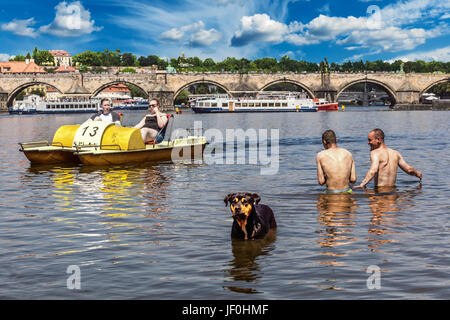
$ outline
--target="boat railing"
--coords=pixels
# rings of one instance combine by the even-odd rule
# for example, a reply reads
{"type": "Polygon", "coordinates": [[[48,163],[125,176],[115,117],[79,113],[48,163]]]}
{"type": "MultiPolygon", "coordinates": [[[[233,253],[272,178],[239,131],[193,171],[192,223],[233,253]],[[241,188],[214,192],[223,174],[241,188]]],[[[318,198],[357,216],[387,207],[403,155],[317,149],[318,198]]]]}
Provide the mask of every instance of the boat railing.
{"type": "Polygon", "coordinates": [[[106,145],[101,144],[99,145],[94,145],[90,144],[92,145],[74,145],[75,149],[76,149],[76,153],[79,153],[84,151],[93,149],[98,150],[96,149],[105,150],[122,150],[120,146],[121,145],[116,144],[106,145]]]}
{"type": "Polygon", "coordinates": [[[21,148],[20,151],[24,151],[26,149],[41,147],[50,146],[56,146],[62,148],[62,149],[67,148],[69,149],[73,147],[68,147],[64,146],[61,142],[55,142],[49,143],[49,142],[45,140],[46,141],[27,142],[17,143],[19,144],[21,148]]]}

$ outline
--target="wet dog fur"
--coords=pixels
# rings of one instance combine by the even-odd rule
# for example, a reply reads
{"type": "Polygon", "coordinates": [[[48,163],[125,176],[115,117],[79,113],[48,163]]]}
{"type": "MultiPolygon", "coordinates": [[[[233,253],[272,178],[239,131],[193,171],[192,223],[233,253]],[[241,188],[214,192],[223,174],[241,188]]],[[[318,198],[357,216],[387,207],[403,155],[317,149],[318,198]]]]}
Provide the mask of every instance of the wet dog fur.
{"type": "Polygon", "coordinates": [[[257,193],[240,192],[242,193],[230,193],[224,198],[225,206],[229,203],[231,212],[232,212],[233,222],[231,233],[231,238],[252,239],[264,238],[271,228],[276,228],[277,224],[275,220],[274,214],[270,207],[259,203],[261,199],[257,193]]]}

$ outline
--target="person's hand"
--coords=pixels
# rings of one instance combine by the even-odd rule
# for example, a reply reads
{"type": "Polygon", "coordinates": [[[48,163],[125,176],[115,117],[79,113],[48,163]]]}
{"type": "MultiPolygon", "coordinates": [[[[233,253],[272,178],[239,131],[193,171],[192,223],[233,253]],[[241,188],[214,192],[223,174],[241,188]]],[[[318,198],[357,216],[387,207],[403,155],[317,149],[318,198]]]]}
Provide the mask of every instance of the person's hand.
{"type": "Polygon", "coordinates": [[[94,121],[101,121],[101,118],[98,116],[97,115],[94,119],[94,121]]]}
{"type": "Polygon", "coordinates": [[[421,171],[417,170],[416,175],[420,180],[421,182],[422,178],[422,174],[421,171]]]}

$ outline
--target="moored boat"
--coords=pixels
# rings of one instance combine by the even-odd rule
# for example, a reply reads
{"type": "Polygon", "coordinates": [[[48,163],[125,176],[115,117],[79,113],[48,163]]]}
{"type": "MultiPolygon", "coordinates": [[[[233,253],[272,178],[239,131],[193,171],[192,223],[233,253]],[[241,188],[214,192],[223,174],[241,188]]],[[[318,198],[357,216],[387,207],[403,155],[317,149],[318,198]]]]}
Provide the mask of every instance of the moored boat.
{"type": "Polygon", "coordinates": [[[71,113],[97,113],[100,109],[100,99],[71,98],[67,98],[59,100],[52,100],[48,101],[44,100],[38,95],[30,95],[22,101],[16,101],[13,107],[9,108],[9,114],[48,114],[71,113]]]}
{"type": "Polygon", "coordinates": [[[127,100],[121,100],[113,101],[113,106],[114,110],[147,110],[148,108],[148,99],[131,99],[127,100]]]}
{"type": "Polygon", "coordinates": [[[325,99],[321,98],[317,99],[313,99],[313,100],[317,106],[319,112],[320,111],[338,111],[338,104],[336,101],[335,103],[329,102],[325,99]]]}
{"type": "Polygon", "coordinates": [[[318,109],[312,99],[301,97],[297,94],[288,92],[284,95],[274,96],[266,95],[268,96],[261,95],[255,98],[239,98],[215,97],[211,98],[197,99],[192,107],[192,110],[197,113],[214,113],[237,112],[316,112],[318,109]]]}

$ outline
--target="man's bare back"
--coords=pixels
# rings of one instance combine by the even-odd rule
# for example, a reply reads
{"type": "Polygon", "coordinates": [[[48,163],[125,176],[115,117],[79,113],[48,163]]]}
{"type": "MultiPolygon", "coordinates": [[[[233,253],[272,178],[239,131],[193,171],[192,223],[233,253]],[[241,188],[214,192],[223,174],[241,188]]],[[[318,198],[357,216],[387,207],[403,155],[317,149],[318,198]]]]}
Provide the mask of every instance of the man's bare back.
{"type": "Polygon", "coordinates": [[[395,186],[397,171],[397,167],[399,167],[408,174],[416,176],[420,179],[422,178],[422,173],[406,163],[406,162],[398,151],[387,147],[384,143],[384,132],[382,135],[376,134],[375,130],[379,130],[383,132],[379,129],[375,129],[368,134],[368,143],[371,148],[371,152],[370,156],[371,160],[371,166],[364,179],[358,187],[363,187],[373,179],[375,187],[380,187],[395,186]]]}
{"type": "Polygon", "coordinates": [[[349,183],[353,183],[356,182],[356,170],[352,154],[347,150],[343,148],[337,147],[335,136],[333,141],[328,143],[323,139],[323,144],[326,149],[318,153],[316,157],[318,182],[321,186],[326,183],[328,191],[336,191],[349,189],[349,183]]]}

